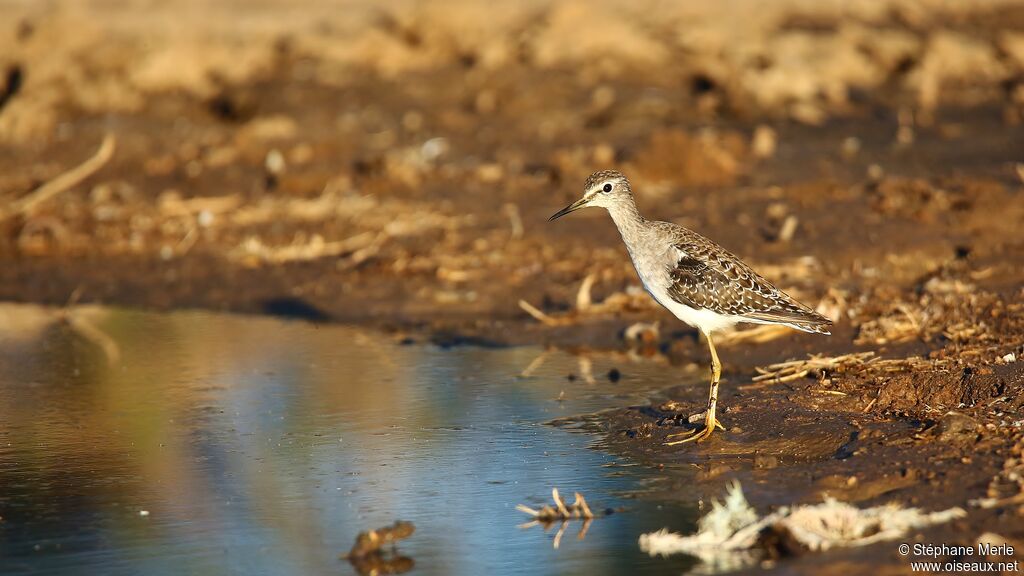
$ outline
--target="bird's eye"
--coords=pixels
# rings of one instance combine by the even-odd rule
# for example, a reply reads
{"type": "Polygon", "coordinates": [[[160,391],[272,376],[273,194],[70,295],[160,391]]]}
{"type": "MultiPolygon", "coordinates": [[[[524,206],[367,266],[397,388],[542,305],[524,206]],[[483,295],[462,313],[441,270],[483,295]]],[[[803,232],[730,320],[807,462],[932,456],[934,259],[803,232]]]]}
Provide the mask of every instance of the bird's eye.
{"type": "Polygon", "coordinates": [[[612,184],[610,183],[605,183],[603,187],[603,191],[606,193],[611,192],[612,188],[612,184]]]}

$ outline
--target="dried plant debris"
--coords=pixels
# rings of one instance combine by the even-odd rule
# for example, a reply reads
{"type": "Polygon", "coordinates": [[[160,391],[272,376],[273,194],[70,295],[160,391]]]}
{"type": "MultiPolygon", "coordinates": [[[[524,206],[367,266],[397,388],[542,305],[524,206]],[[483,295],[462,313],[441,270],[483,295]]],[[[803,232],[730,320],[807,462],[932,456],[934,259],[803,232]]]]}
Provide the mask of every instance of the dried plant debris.
{"type": "Polygon", "coordinates": [[[577,293],[575,309],[564,314],[554,315],[548,314],[522,299],[518,303],[521,309],[540,322],[548,326],[561,326],[575,324],[591,314],[595,316],[629,311],[648,310],[655,308],[655,303],[640,286],[631,286],[624,291],[612,293],[600,302],[596,303],[592,300],[591,289],[595,281],[595,275],[591,274],[584,278],[577,293]]]}
{"type": "Polygon", "coordinates": [[[410,537],[415,531],[415,527],[411,522],[397,521],[391,526],[362,532],[358,535],[352,548],[347,556],[348,558],[364,556],[378,552],[384,545],[394,545],[400,540],[410,537]]]}
{"type": "Polygon", "coordinates": [[[349,262],[357,264],[376,254],[385,235],[365,232],[340,241],[325,241],[321,235],[315,234],[306,241],[300,239],[288,245],[276,247],[267,246],[257,236],[250,236],[236,249],[228,255],[248,265],[254,266],[262,264],[279,264],[314,260],[322,258],[347,256],[349,262]]]}
{"type": "Polygon", "coordinates": [[[344,558],[348,560],[356,571],[361,575],[374,574],[399,574],[411,570],[414,566],[414,562],[411,558],[400,555],[395,547],[397,541],[410,537],[415,531],[415,527],[411,522],[397,521],[391,526],[361,532],[357,537],[352,549],[344,558]],[[390,550],[383,550],[387,546],[390,550]]]}
{"type": "Polygon", "coordinates": [[[998,319],[1008,312],[1009,306],[996,294],[979,290],[972,284],[950,275],[947,270],[938,273],[921,282],[916,300],[898,299],[876,313],[869,314],[870,319],[859,324],[855,345],[880,345],[918,340],[929,342],[940,338],[954,342],[981,342],[994,340],[993,323],[985,319],[998,319]]]}
{"type": "Polygon", "coordinates": [[[639,322],[632,324],[625,329],[623,333],[623,338],[628,342],[644,345],[649,345],[656,344],[660,338],[660,323],[656,321],[654,322],[639,322]]]}
{"type": "Polygon", "coordinates": [[[827,357],[819,355],[811,355],[808,359],[783,362],[770,365],[764,368],[756,368],[758,375],[751,380],[758,382],[784,383],[800,379],[810,375],[849,369],[853,367],[858,367],[877,360],[875,353],[870,352],[855,353],[832,357],[827,357]]]}
{"type": "Polygon", "coordinates": [[[74,187],[82,182],[106,165],[113,156],[116,148],[116,139],[113,135],[108,133],[104,138],[95,154],[79,165],[53,179],[34,190],[28,195],[11,202],[9,213],[0,207],[0,220],[11,214],[24,214],[29,213],[39,205],[48,200],[74,187]]]}
{"type": "Polygon", "coordinates": [[[545,531],[552,527],[556,522],[560,523],[553,542],[553,548],[559,548],[561,540],[570,520],[579,519],[584,520],[577,535],[577,539],[582,540],[586,536],[590,523],[595,516],[583,496],[579,492],[574,493],[575,501],[568,505],[562,500],[557,488],[552,488],[552,495],[554,506],[545,505],[539,509],[534,509],[522,504],[517,504],[516,509],[533,517],[531,521],[521,524],[520,528],[529,528],[539,525],[543,527],[545,531]]]}
{"type": "Polygon", "coordinates": [[[541,522],[584,518],[591,519],[595,517],[581,493],[574,493],[575,501],[570,505],[566,505],[561,498],[557,488],[552,488],[552,499],[555,505],[554,507],[546,505],[537,510],[522,504],[517,504],[516,509],[533,516],[535,520],[541,522]]]}
{"type": "Polygon", "coordinates": [[[814,378],[824,382],[838,375],[863,374],[882,376],[897,373],[948,371],[956,364],[966,359],[977,359],[990,361],[995,364],[1008,363],[1010,359],[1016,360],[1016,356],[1013,352],[1005,353],[1005,346],[991,346],[959,350],[956,356],[947,357],[925,358],[914,356],[902,358],[880,358],[872,351],[853,353],[831,357],[819,355],[811,355],[806,359],[788,361],[755,368],[757,375],[752,378],[753,383],[742,387],[742,389],[754,389],[777,383],[787,383],[806,378],[814,378]]]}
{"type": "Polygon", "coordinates": [[[575,318],[561,316],[557,317],[549,315],[526,301],[521,299],[518,303],[521,309],[540,322],[547,326],[558,326],[571,324],[575,322],[575,318]]]}
{"type": "Polygon", "coordinates": [[[649,554],[666,556],[681,553],[695,556],[703,562],[695,571],[703,573],[725,572],[747,567],[767,556],[778,557],[825,551],[833,548],[862,546],[881,541],[899,538],[911,530],[948,521],[965,516],[966,512],[959,508],[930,513],[893,504],[863,509],[829,498],[820,504],[783,507],[761,518],[746,499],[738,482],[729,487],[724,502],[713,502],[711,511],[699,520],[697,534],[683,536],[663,530],[641,535],[639,543],[641,549],[649,554]]]}

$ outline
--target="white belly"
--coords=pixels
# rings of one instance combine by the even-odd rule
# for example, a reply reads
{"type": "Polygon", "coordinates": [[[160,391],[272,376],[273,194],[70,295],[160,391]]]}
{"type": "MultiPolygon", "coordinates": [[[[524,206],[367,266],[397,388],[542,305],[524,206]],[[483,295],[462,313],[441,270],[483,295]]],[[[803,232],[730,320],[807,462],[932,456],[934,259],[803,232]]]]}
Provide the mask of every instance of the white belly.
{"type": "Polygon", "coordinates": [[[656,298],[662,305],[670,311],[678,318],[687,324],[697,328],[705,333],[709,333],[732,327],[742,319],[734,317],[721,315],[709,310],[703,309],[695,309],[676,302],[669,298],[667,303],[656,298]]]}
{"type": "Polygon", "coordinates": [[[706,333],[713,332],[732,327],[743,319],[730,316],[724,316],[705,309],[695,309],[675,301],[666,293],[652,289],[653,279],[645,278],[637,268],[638,274],[645,288],[657,302],[667,309],[683,322],[706,333]]]}

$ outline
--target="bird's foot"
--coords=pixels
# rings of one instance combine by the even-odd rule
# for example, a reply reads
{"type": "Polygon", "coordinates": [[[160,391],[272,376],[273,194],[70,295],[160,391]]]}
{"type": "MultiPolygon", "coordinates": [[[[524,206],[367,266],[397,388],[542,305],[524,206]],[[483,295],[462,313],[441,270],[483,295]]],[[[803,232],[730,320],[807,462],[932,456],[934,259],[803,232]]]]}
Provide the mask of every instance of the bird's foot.
{"type": "Polygon", "coordinates": [[[688,421],[692,424],[701,423],[699,428],[680,433],[672,434],[666,438],[670,438],[682,437],[682,439],[666,442],[665,445],[671,446],[694,441],[700,442],[710,437],[716,428],[724,430],[726,429],[716,417],[708,418],[708,410],[689,416],[688,421]]]}
{"type": "Polygon", "coordinates": [[[668,438],[671,438],[681,436],[685,436],[684,438],[677,440],[670,441],[663,443],[667,446],[672,446],[695,441],[698,442],[702,441],[710,437],[714,429],[713,427],[703,426],[701,428],[683,433],[669,435],[668,438]]]}

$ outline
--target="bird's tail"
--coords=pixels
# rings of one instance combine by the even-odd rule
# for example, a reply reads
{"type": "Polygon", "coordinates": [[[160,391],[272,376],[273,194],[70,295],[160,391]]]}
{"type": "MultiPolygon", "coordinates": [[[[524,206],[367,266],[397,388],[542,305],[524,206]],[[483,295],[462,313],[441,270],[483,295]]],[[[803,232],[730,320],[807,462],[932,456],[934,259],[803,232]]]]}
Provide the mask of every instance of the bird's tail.
{"type": "Polygon", "coordinates": [[[809,310],[778,312],[766,312],[750,314],[746,316],[755,322],[785,325],[804,332],[827,335],[831,334],[830,330],[833,324],[831,320],[816,312],[809,310]]]}
{"type": "Polygon", "coordinates": [[[827,335],[831,335],[830,329],[833,325],[832,321],[816,313],[812,313],[817,317],[800,322],[793,322],[788,325],[805,332],[827,335]]]}

